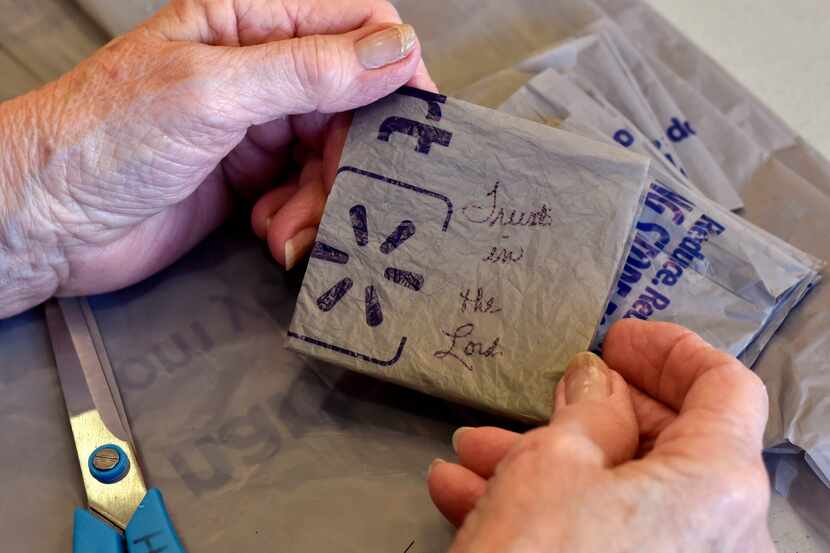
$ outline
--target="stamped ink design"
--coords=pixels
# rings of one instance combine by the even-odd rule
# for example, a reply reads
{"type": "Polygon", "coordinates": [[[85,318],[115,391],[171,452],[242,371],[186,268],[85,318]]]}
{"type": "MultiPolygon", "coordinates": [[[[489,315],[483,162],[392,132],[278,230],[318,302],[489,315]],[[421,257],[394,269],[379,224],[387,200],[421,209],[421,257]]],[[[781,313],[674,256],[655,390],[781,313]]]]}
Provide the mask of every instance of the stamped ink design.
{"type": "MultiPolygon", "coordinates": [[[[400,359],[407,341],[406,324],[397,325],[393,303],[397,297],[403,300],[425,294],[427,279],[423,273],[399,262],[400,255],[396,255],[410,240],[429,241],[438,234],[447,232],[454,215],[453,201],[446,194],[401,180],[404,167],[390,167],[391,174],[381,174],[345,163],[339,169],[326,212],[343,225],[338,235],[353,234],[354,244],[344,246],[327,234],[325,219],[311,254],[313,263],[348,265],[356,253],[366,264],[351,263],[346,275],[332,275],[328,281],[305,279],[304,286],[308,294],[303,299],[301,317],[321,317],[320,321],[338,320],[357,306],[363,314],[358,324],[330,324],[332,336],[311,336],[292,331],[300,325],[293,325],[289,337],[359,360],[384,367],[395,365],[400,359]],[[391,220],[390,228],[372,228],[373,221],[379,220],[378,212],[371,216],[371,210],[387,208],[387,198],[404,195],[403,203],[409,205],[400,218],[391,220]],[[363,341],[367,332],[372,336],[367,345],[349,347],[350,343],[363,341]],[[397,351],[382,351],[397,342],[397,351]]],[[[350,140],[362,140],[398,157],[414,150],[409,159],[416,165],[431,164],[436,157],[449,150],[454,135],[442,122],[447,97],[403,86],[396,94],[427,105],[412,109],[402,109],[385,113],[373,120],[372,111],[384,110],[382,104],[362,110],[351,125],[350,140]]],[[[380,219],[387,220],[388,214],[384,210],[380,219]]],[[[322,274],[328,273],[318,266],[322,274]]]]}
{"type": "MultiPolygon", "coordinates": [[[[397,264],[394,255],[408,241],[416,237],[419,233],[418,224],[407,218],[400,220],[395,227],[373,244],[370,240],[371,224],[370,211],[363,202],[356,202],[347,211],[356,249],[373,248],[384,262],[377,264],[381,273],[375,277],[396,284],[400,293],[420,293],[427,282],[425,275],[408,267],[397,264]]],[[[334,311],[343,300],[353,294],[358,294],[363,304],[364,324],[371,328],[384,328],[385,310],[392,308],[384,304],[376,284],[370,281],[361,284],[356,276],[350,275],[329,284],[325,290],[313,292],[317,312],[323,315],[334,311]]],[[[343,166],[337,174],[350,174],[359,178],[368,178],[370,182],[382,186],[389,186],[407,193],[414,193],[428,201],[436,201],[443,206],[440,217],[434,220],[441,232],[447,231],[454,212],[453,205],[449,198],[442,194],[400,181],[348,166],[343,166]]],[[[379,358],[318,338],[289,331],[290,337],[357,359],[381,366],[392,366],[400,359],[407,341],[407,336],[400,336],[397,349],[389,358],[379,358]]],[[[348,266],[352,257],[350,253],[319,239],[312,249],[311,256],[313,260],[348,266]]]]}
{"type": "MultiPolygon", "coordinates": [[[[344,277],[319,296],[316,301],[317,306],[321,312],[330,312],[348,294],[355,284],[350,277],[344,277]]],[[[422,274],[392,266],[387,266],[383,274],[385,279],[411,291],[418,292],[423,287],[425,279],[422,274]]],[[[391,254],[416,233],[415,224],[409,220],[402,220],[380,245],[379,252],[386,256],[391,254]]],[[[370,284],[364,288],[365,321],[368,326],[377,327],[383,323],[383,308],[377,291],[374,284],[370,284]]],[[[368,237],[369,230],[366,206],[357,203],[349,211],[356,245],[361,248],[367,247],[369,242],[368,237]]],[[[311,253],[311,257],[319,260],[341,264],[347,264],[350,259],[349,254],[318,240],[311,253]]]]}

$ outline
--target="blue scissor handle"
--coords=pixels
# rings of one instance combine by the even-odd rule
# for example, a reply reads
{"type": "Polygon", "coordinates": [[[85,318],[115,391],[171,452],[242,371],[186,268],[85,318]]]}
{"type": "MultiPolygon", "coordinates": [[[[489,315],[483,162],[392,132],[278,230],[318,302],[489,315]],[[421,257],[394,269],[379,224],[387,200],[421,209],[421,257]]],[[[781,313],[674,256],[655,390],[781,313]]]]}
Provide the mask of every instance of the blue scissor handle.
{"type": "Polygon", "coordinates": [[[73,553],[125,553],[124,539],[119,531],[85,509],[77,508],[74,514],[73,545],[73,553]]]}
{"type": "Polygon", "coordinates": [[[178,537],[165,507],[161,492],[155,488],[151,488],[148,492],[133,515],[126,529],[125,535],[128,553],[186,553],[178,537]]]}
{"type": "Polygon", "coordinates": [[[124,536],[116,529],[99,519],[88,511],[81,509],[75,510],[73,544],[73,553],[186,553],[169,518],[161,493],[158,489],[153,488],[149,490],[131,518],[124,536]]]}

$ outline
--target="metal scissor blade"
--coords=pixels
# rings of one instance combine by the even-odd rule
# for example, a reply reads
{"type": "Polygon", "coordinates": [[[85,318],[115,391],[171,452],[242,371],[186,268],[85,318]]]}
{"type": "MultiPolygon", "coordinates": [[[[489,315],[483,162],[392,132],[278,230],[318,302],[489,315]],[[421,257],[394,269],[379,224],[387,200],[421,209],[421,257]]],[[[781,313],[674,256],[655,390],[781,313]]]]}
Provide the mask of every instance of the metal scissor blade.
{"type": "Polygon", "coordinates": [[[85,299],[71,298],[58,300],[57,305],[50,303],[47,307],[47,320],[56,355],[61,357],[58,364],[65,399],[70,417],[93,408],[97,410],[108,430],[119,439],[133,443],[121,398],[91,310],[85,299]]]}
{"type": "Polygon", "coordinates": [[[46,316],[60,378],[88,500],[90,507],[119,527],[124,529],[146,493],[146,489],[137,460],[123,404],[92,313],[85,299],[69,299],[46,303],[46,316]],[[96,448],[108,444],[118,445],[126,454],[131,465],[127,475],[117,483],[105,484],[96,479],[89,470],[89,457],[96,448]]]}

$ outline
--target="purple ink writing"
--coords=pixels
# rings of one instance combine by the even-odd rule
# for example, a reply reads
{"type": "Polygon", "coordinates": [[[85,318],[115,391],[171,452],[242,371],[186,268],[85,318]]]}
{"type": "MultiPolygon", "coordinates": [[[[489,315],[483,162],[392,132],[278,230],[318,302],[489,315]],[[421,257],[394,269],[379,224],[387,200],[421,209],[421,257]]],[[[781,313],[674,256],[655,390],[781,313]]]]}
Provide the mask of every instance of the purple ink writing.
{"type": "Polygon", "coordinates": [[[492,296],[485,296],[484,289],[478,286],[474,294],[470,288],[468,288],[460,293],[461,301],[460,311],[464,313],[494,314],[502,311],[501,307],[497,303],[497,298],[492,296]]]}
{"type": "Polygon", "coordinates": [[[491,358],[503,355],[499,336],[486,346],[484,342],[471,338],[476,326],[471,323],[466,323],[449,332],[442,330],[442,333],[450,339],[450,343],[446,350],[436,350],[433,355],[438,359],[453,359],[462,365],[465,369],[472,371],[472,361],[476,358],[491,358]]]}
{"type": "Polygon", "coordinates": [[[526,210],[521,210],[501,205],[499,193],[500,184],[498,181],[486,195],[486,201],[482,203],[469,203],[461,209],[465,218],[472,223],[506,227],[513,226],[532,227],[548,227],[552,225],[552,220],[549,207],[544,203],[526,210]]]}

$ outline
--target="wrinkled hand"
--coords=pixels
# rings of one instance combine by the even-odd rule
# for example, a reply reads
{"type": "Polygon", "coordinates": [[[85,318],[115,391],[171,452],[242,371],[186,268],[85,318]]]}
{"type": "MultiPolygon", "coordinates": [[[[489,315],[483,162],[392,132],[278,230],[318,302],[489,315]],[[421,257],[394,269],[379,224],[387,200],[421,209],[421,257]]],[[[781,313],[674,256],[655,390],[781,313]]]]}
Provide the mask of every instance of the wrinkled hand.
{"type": "Polygon", "coordinates": [[[755,375],[731,356],[712,348],[696,335],[675,325],[628,320],[613,326],[604,343],[604,361],[590,353],[577,355],[555,393],[555,412],[548,426],[521,435],[495,428],[459,429],[453,440],[461,464],[436,461],[431,468],[428,487],[435,503],[450,521],[461,527],[451,552],[616,552],[638,551],[707,552],[774,552],[766,524],[770,488],[761,457],[762,441],[768,406],[764,385],[755,375]]]}
{"type": "MultiPolygon", "coordinates": [[[[3,153],[0,193],[0,247],[31,252],[11,274],[35,273],[42,264],[50,274],[32,276],[25,295],[30,306],[52,295],[86,294],[116,289],[138,281],[174,261],[218,225],[230,211],[232,189],[250,200],[260,199],[252,215],[255,232],[267,240],[276,260],[289,267],[311,244],[327,192],[323,175],[337,163],[347,121],[332,123],[332,115],[371,103],[405,84],[435,89],[421,62],[420,50],[412,27],[402,26],[396,10],[386,0],[249,0],[176,0],[146,23],[114,41],[59,80],[31,94],[0,105],[0,147],[3,153]]],[[[15,309],[0,305],[0,316],[15,309]]]]}

